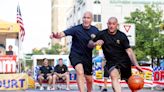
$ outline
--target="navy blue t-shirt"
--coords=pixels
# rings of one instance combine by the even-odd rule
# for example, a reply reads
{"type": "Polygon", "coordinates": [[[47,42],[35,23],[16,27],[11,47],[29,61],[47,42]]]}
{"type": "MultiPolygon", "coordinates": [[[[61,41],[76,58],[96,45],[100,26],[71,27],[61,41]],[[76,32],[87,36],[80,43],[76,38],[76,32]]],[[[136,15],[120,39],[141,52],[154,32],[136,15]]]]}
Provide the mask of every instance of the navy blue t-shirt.
{"type": "Polygon", "coordinates": [[[52,73],[52,69],[53,70],[51,66],[47,65],[49,66],[43,66],[39,68],[41,69],[39,69],[41,73],[45,74],[45,75],[49,73],[52,73]]]}
{"type": "Polygon", "coordinates": [[[87,46],[90,39],[91,41],[91,34],[95,34],[95,35],[99,32],[97,28],[93,26],[92,26],[88,29],[83,28],[82,24],[81,24],[79,25],[78,25],[64,31],[65,35],[68,36],[72,36],[72,43],[70,56],[76,57],[80,57],[84,58],[88,60],[91,60],[92,58],[92,48],[88,48],[88,46],[87,46]]]}
{"type": "Polygon", "coordinates": [[[55,66],[54,70],[56,73],[63,74],[67,72],[68,72],[68,68],[64,63],[61,67],[59,64],[55,66]]]}

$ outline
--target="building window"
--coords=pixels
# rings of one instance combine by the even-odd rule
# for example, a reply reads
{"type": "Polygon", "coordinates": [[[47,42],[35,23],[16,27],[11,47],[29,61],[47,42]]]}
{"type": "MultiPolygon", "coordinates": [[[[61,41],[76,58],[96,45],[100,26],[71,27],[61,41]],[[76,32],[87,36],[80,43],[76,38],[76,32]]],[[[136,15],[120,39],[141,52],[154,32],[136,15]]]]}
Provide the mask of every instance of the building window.
{"type": "Polygon", "coordinates": [[[70,16],[71,19],[72,15],[72,13],[70,16]]]}
{"type": "Polygon", "coordinates": [[[98,0],[95,0],[94,3],[95,4],[100,4],[102,3],[98,0]]]}
{"type": "Polygon", "coordinates": [[[98,22],[101,22],[101,15],[98,15],[98,22]]]}
{"type": "Polygon", "coordinates": [[[82,6],[83,6],[84,8],[85,4],[84,2],[82,6]]]}
{"type": "Polygon", "coordinates": [[[77,0],[78,3],[81,4],[83,3],[83,0],[77,0]]]}
{"type": "Polygon", "coordinates": [[[74,5],[73,9],[74,15],[75,13],[75,7],[74,5]]]}
{"type": "Polygon", "coordinates": [[[101,22],[101,15],[99,13],[98,15],[94,14],[94,22],[101,22]]]}
{"type": "Polygon", "coordinates": [[[80,18],[78,21],[78,24],[80,24],[80,18]]]}
{"type": "Polygon", "coordinates": [[[94,15],[94,22],[96,22],[96,15],[94,15]]]}
{"type": "Polygon", "coordinates": [[[77,11],[80,11],[80,7],[79,7],[77,11]]]}

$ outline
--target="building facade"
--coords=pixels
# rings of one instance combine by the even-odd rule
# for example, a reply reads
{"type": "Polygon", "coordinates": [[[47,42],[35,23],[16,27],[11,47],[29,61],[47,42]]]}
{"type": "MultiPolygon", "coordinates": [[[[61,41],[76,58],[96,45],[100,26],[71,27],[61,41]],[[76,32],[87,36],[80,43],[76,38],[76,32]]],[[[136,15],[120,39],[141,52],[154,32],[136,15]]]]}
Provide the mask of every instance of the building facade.
{"type": "MultiPolygon", "coordinates": [[[[74,3],[74,0],[51,0],[51,15],[52,13],[51,17],[52,15],[51,20],[52,25],[51,28],[52,32],[60,32],[66,29],[67,27],[67,22],[66,18],[68,18],[65,16],[68,16],[69,12],[72,7],[74,3]]],[[[65,38],[60,39],[62,40],[52,39],[52,45],[57,44],[55,43],[60,43],[61,45],[65,45],[65,38]]]]}
{"type": "MultiPolygon", "coordinates": [[[[93,14],[93,21],[92,25],[94,25],[100,29],[98,30],[101,30],[107,28],[107,24],[108,18],[113,16],[118,18],[118,22],[120,23],[124,23],[125,19],[123,18],[130,16],[130,13],[136,10],[136,9],[143,10],[144,10],[144,5],[147,4],[157,4],[159,8],[164,10],[164,0],[76,0],[73,8],[69,15],[68,17],[67,15],[67,27],[69,27],[82,23],[82,16],[85,11],[91,11],[93,14]]],[[[68,47],[69,46],[71,45],[71,38],[67,38],[67,39],[66,43],[68,47]]]]}

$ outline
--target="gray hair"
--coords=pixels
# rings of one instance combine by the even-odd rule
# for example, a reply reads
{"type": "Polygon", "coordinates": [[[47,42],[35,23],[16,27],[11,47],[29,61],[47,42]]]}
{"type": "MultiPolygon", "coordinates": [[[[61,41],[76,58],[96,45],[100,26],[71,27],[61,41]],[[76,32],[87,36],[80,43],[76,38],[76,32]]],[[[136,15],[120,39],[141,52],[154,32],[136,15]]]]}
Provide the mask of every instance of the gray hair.
{"type": "Polygon", "coordinates": [[[118,19],[115,17],[111,17],[108,19],[108,23],[110,20],[115,20],[118,24],[118,19]]]}
{"type": "Polygon", "coordinates": [[[92,12],[88,11],[86,11],[85,13],[84,11],[83,18],[85,14],[87,14],[91,15],[91,18],[93,18],[93,16],[92,12]]]}

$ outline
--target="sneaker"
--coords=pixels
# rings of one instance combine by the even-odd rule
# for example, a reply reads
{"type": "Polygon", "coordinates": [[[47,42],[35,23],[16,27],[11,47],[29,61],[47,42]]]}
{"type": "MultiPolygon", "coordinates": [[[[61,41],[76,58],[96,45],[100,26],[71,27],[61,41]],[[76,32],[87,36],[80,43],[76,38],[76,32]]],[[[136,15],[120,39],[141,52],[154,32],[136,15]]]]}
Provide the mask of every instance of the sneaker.
{"type": "Polygon", "coordinates": [[[55,87],[52,87],[51,90],[56,90],[55,87]]]}
{"type": "Polygon", "coordinates": [[[44,90],[44,89],[41,85],[40,90],[44,90]]]}
{"type": "Polygon", "coordinates": [[[107,89],[105,88],[100,92],[107,92],[107,89]]]}
{"type": "Polygon", "coordinates": [[[50,87],[48,85],[47,90],[50,90],[50,87]]]}
{"type": "Polygon", "coordinates": [[[68,87],[65,89],[68,91],[71,89],[68,87]]]}

